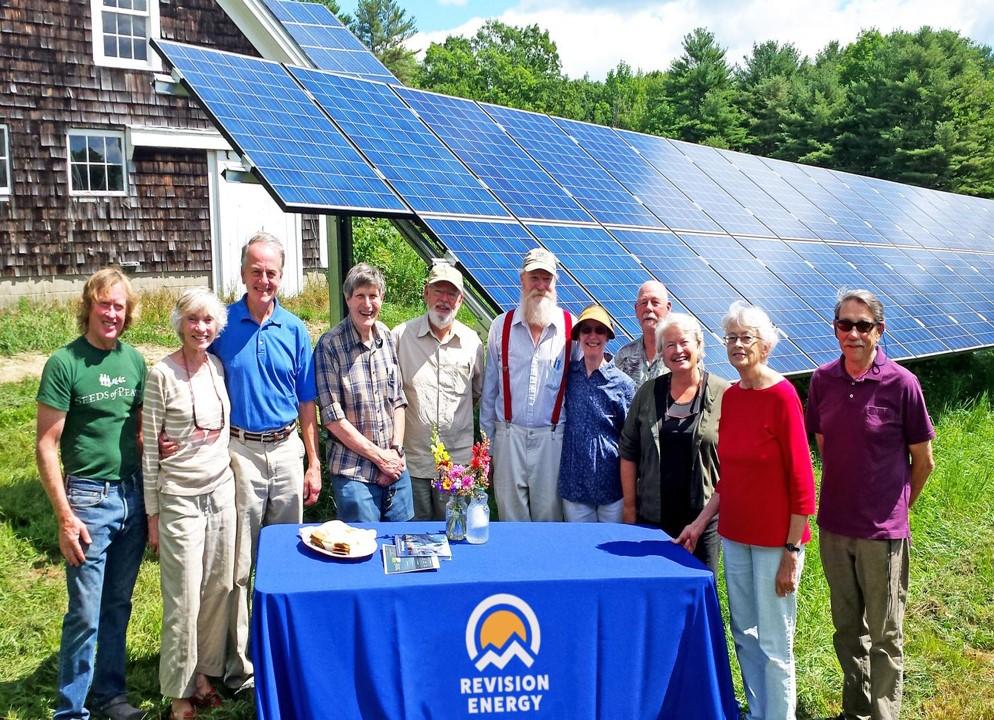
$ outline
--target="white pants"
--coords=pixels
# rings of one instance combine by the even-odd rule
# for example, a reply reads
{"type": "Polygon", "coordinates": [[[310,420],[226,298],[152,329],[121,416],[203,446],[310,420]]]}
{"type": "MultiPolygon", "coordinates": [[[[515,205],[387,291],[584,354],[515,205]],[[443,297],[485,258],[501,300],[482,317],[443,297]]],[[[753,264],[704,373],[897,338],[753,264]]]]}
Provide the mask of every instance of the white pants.
{"type": "Polygon", "coordinates": [[[494,490],[500,521],[563,521],[562,504],[558,491],[558,479],[563,440],[564,425],[560,423],[555,430],[550,426],[532,428],[498,422],[493,440],[494,490]]]}
{"type": "Polygon", "coordinates": [[[229,628],[228,650],[224,678],[229,687],[237,689],[254,675],[248,646],[250,622],[251,574],[257,553],[258,536],[262,526],[276,524],[298,524],[302,522],[303,505],[304,445],[297,432],[277,444],[231,438],[229,447],[235,476],[237,517],[236,558],[229,628]]]}
{"type": "Polygon", "coordinates": [[[162,643],[159,672],[162,695],[171,698],[190,697],[195,691],[195,675],[220,676],[224,670],[226,638],[233,578],[236,520],[234,480],[230,476],[211,492],[192,496],[159,494],[159,554],[161,591],[163,600],[162,643]]]}
{"type": "MultiPolygon", "coordinates": [[[[796,708],[795,671],[793,653],[793,640],[796,627],[797,602],[796,591],[781,598],[776,594],[775,579],[784,550],[743,544],[722,539],[731,629],[741,670],[744,688],[749,708],[748,720],[794,720],[796,708]]],[[[803,568],[804,550],[798,556],[798,578],[803,568]]]]}
{"type": "Polygon", "coordinates": [[[605,505],[594,505],[586,503],[579,503],[563,499],[563,508],[565,520],[569,522],[607,522],[618,523],[622,522],[624,499],[605,505]]]}

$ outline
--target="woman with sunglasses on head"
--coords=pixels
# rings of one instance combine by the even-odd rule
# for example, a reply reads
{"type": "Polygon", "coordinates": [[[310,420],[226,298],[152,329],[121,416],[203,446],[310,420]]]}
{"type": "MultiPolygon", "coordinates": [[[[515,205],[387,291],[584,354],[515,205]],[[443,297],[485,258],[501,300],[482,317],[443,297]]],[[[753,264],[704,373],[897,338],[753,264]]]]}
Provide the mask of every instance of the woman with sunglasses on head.
{"type": "Polygon", "coordinates": [[[565,520],[569,522],[620,522],[622,517],[622,496],[619,473],[618,439],[635,390],[633,381],[610,361],[605,354],[607,342],[615,337],[609,314],[599,305],[589,305],[581,314],[571,333],[572,340],[579,343],[583,359],[571,361],[565,398],[566,420],[559,476],[559,488],[565,520]]]}
{"type": "Polygon", "coordinates": [[[171,719],[190,720],[198,708],[219,706],[221,701],[208,678],[223,675],[229,599],[232,588],[235,536],[235,491],[228,450],[230,406],[220,361],[206,351],[226,323],[226,308],[210,290],[198,288],[185,291],[177,302],[170,320],[181,341],[181,347],[154,366],[148,374],[143,407],[144,471],[144,494],[149,527],[149,544],[159,555],[163,606],[162,643],[159,674],[162,695],[171,698],[171,719]],[[177,442],[178,449],[166,458],[159,455],[157,437],[162,431],[177,442]]]}
{"type": "MultiPolygon", "coordinates": [[[[636,394],[621,436],[621,474],[625,505],[625,521],[655,526],[675,538],[698,515],[709,500],[718,481],[717,430],[723,394],[729,382],[707,372],[701,364],[704,355],[703,332],[699,322],[689,314],[669,313],[656,327],[656,351],[668,372],[643,385],[636,394]]],[[[716,519],[709,521],[692,553],[717,573],[720,548],[716,519]]]]}
{"type": "Polygon", "coordinates": [[[807,517],[815,511],[815,497],[813,473],[800,400],[792,384],[766,364],[778,340],[776,331],[766,312],[757,307],[736,301],[722,321],[729,363],[739,372],[740,380],[729,387],[724,396],[719,431],[718,453],[722,476],[708,505],[676,540],[692,551],[709,521],[720,510],[718,532],[722,538],[731,626],[751,719],[791,720],[795,717],[796,701],[793,643],[797,611],[796,593],[804,561],[803,545],[810,539],[807,517]]]}

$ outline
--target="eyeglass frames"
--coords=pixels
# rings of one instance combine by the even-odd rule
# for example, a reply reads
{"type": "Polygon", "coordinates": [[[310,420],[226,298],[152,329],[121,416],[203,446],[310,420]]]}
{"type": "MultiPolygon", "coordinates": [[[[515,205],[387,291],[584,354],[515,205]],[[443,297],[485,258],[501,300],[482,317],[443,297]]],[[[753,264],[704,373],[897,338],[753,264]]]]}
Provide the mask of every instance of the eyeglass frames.
{"type": "Polygon", "coordinates": [[[861,334],[865,334],[869,332],[879,324],[875,322],[864,320],[855,321],[843,318],[839,318],[834,321],[834,326],[838,331],[846,333],[850,332],[854,327],[861,334]]]}

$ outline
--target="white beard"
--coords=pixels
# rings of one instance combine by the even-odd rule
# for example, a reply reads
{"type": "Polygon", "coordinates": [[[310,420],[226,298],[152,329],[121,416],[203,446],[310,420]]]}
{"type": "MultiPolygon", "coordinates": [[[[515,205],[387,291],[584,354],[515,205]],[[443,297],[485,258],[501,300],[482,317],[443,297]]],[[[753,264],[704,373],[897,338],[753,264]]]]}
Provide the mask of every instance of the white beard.
{"type": "Polygon", "coordinates": [[[428,316],[431,324],[435,327],[441,329],[445,329],[452,325],[455,319],[456,313],[451,310],[447,313],[443,315],[432,309],[428,309],[428,316]]]}
{"type": "Polygon", "coordinates": [[[521,294],[521,305],[527,324],[545,327],[554,322],[558,310],[556,292],[553,287],[546,295],[533,294],[526,297],[524,289],[521,294]]]}

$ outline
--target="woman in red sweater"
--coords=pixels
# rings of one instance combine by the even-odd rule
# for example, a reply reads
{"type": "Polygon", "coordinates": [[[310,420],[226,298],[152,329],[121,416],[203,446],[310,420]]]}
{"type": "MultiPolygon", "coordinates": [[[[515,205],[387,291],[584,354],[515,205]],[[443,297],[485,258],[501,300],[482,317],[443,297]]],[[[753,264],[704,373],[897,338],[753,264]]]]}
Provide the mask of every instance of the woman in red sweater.
{"type": "Polygon", "coordinates": [[[773,324],[763,309],[736,301],[723,320],[728,359],[741,377],[725,392],[719,427],[718,453],[721,478],[712,497],[699,516],[675,540],[692,552],[708,521],[720,510],[717,530],[722,537],[731,625],[751,719],[794,720],[796,703],[793,645],[797,609],[796,592],[804,560],[804,544],[811,538],[807,518],[815,509],[814,481],[801,404],[794,387],[766,363],[778,339],[773,324]]]}

